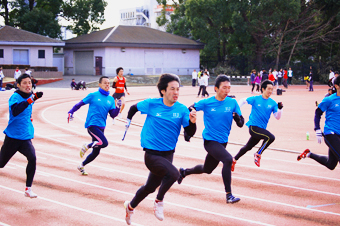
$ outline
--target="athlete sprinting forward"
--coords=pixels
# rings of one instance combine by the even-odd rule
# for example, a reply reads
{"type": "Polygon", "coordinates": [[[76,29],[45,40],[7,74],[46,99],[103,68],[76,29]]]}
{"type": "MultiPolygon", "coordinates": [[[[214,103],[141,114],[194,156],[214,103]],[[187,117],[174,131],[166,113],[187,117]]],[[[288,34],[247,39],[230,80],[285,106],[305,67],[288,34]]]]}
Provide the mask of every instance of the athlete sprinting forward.
{"type": "Polygon", "coordinates": [[[5,139],[0,152],[0,168],[4,167],[17,151],[23,154],[27,158],[28,162],[26,169],[26,187],[24,195],[31,198],[36,198],[37,196],[32,190],[31,188],[36,169],[36,158],[35,149],[31,141],[34,136],[34,128],[32,122],[32,108],[35,101],[43,96],[43,92],[32,93],[32,84],[30,76],[27,74],[23,74],[18,77],[17,82],[18,90],[9,98],[9,120],[8,125],[4,131],[5,135],[5,139]]]}
{"type": "MultiPolygon", "coordinates": [[[[130,95],[127,89],[126,84],[126,80],[124,76],[123,75],[124,71],[122,67],[120,67],[116,69],[117,76],[114,78],[112,87],[115,88],[115,92],[112,97],[114,98],[116,102],[119,100],[121,100],[122,104],[120,111],[118,115],[119,118],[123,118],[121,114],[125,106],[125,96],[124,87],[128,95],[130,95]]],[[[113,124],[115,124],[115,121],[113,121],[113,124]]]]}
{"type": "Polygon", "coordinates": [[[89,94],[82,100],[73,107],[68,113],[68,120],[72,120],[74,112],[75,112],[81,107],[86,104],[89,104],[89,107],[85,124],[85,127],[92,138],[92,142],[84,144],[81,149],[80,154],[82,158],[88,149],[92,148],[92,151],[82,163],[77,167],[80,172],[84,175],[88,175],[84,168],[84,166],[93,161],[99,154],[101,148],[107,147],[108,143],[107,139],[104,135],[104,131],[106,126],[106,121],[108,112],[113,119],[117,116],[120,109],[119,106],[116,108],[114,99],[109,95],[110,83],[109,78],[103,75],[99,80],[99,90],[95,92],[89,94]]]}
{"type": "Polygon", "coordinates": [[[145,153],[144,160],[147,167],[150,171],[146,184],[140,187],[131,201],[125,201],[124,206],[126,210],[126,224],[131,225],[131,217],[135,209],[140,202],[159,187],[158,193],[154,205],[154,213],[157,219],[161,221],[164,219],[163,208],[163,203],[164,195],[177,180],[179,176],[179,172],[172,163],[176,145],[182,125],[187,134],[194,136],[196,129],[196,110],[189,112],[188,108],[177,101],[179,94],[180,81],[177,75],[169,74],[163,74],[160,77],[157,85],[161,98],[147,99],[136,104],[131,107],[128,113],[126,127],[128,128],[134,115],[138,111],[147,115],[141,134],[141,145],[145,153]]]}
{"type": "Polygon", "coordinates": [[[252,109],[249,117],[249,121],[245,124],[249,127],[249,132],[251,136],[246,145],[241,148],[234,158],[232,168],[233,172],[237,160],[250,150],[262,140],[264,141],[258,151],[254,155],[254,161],[257,166],[260,167],[261,156],[264,150],[275,140],[275,136],[266,129],[271,113],[273,113],[275,118],[278,120],[281,118],[283,105],[281,101],[278,103],[271,98],[270,97],[273,91],[273,84],[270,80],[265,80],[261,85],[261,89],[262,95],[254,96],[248,98],[244,98],[239,101],[239,106],[242,107],[246,103],[252,105],[252,109]]]}
{"type": "Polygon", "coordinates": [[[340,77],[337,77],[334,82],[334,85],[337,91],[337,92],[328,97],[325,97],[319,105],[315,112],[315,116],[314,121],[316,134],[318,143],[322,143],[322,132],[320,128],[320,120],[323,112],[326,112],[326,117],[324,129],[324,139],[327,146],[329,147],[328,156],[321,156],[310,152],[307,148],[302,154],[298,156],[297,160],[308,157],[313,159],[326,167],[331,170],[334,170],[340,160],[340,124],[339,126],[340,118],[340,77]]]}
{"type": "Polygon", "coordinates": [[[223,162],[222,177],[224,183],[226,194],[226,203],[235,203],[241,200],[231,194],[231,167],[233,159],[229,152],[226,149],[233,119],[240,128],[245,123],[238,104],[236,100],[229,97],[227,97],[231,87],[229,78],[225,75],[219,75],[216,79],[214,88],[216,92],[216,96],[204,99],[191,106],[198,111],[204,111],[204,123],[205,127],[203,131],[204,147],[207,152],[204,164],[195,166],[195,167],[186,169],[180,168],[180,176],[178,180],[179,185],[185,177],[192,174],[200,174],[205,173],[210,174],[218,166],[219,162],[223,162]]]}

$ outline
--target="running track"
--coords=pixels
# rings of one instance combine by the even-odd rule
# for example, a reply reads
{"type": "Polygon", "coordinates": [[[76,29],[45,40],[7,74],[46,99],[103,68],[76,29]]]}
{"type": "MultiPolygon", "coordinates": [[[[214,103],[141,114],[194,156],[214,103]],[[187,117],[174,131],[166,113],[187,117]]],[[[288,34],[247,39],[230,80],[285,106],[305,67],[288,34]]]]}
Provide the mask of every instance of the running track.
{"type": "MultiPolygon", "coordinates": [[[[272,95],[275,100],[284,102],[283,117],[278,121],[272,116],[267,129],[277,137],[270,149],[265,151],[259,169],[253,162],[254,148],[237,162],[232,184],[233,194],[241,198],[239,204],[225,204],[225,195],[221,175],[221,163],[211,175],[193,175],[185,178],[181,185],[175,184],[165,196],[165,221],[160,223],[153,215],[153,201],[156,195],[152,194],[138,206],[132,219],[135,225],[340,225],[340,177],[338,168],[331,171],[309,159],[296,162],[297,155],[307,147],[318,154],[327,154],[326,144],[317,144],[313,129],[313,119],[316,100],[320,102],[328,87],[315,85],[315,93],[306,92],[305,86],[294,86],[281,96],[272,95]],[[306,141],[307,130],[310,134],[310,140],[306,141]]],[[[6,166],[0,170],[0,225],[126,225],[123,204],[125,200],[131,200],[136,191],[146,180],[148,173],[143,161],[143,152],[140,146],[139,136],[145,117],[137,113],[124,141],[121,141],[124,130],[124,120],[118,120],[114,126],[110,118],[105,133],[109,141],[109,146],[102,151],[95,161],[85,167],[90,176],[81,176],[76,167],[80,162],[79,151],[82,144],[91,140],[84,127],[87,110],[85,105],[75,115],[75,120],[67,124],[67,111],[76,103],[96,88],[85,91],[73,91],[66,89],[41,89],[44,93],[44,97],[36,102],[33,109],[35,136],[33,141],[37,155],[37,170],[32,189],[39,195],[38,199],[29,199],[24,197],[26,158],[20,154],[16,154],[6,166]]],[[[198,131],[188,144],[180,135],[173,164],[178,167],[189,167],[203,163],[206,154],[201,137],[203,126],[203,114],[198,113],[198,131]]],[[[227,149],[233,156],[249,138],[248,127],[239,128],[233,125],[227,149]]],[[[124,119],[130,106],[145,98],[159,96],[155,87],[131,87],[127,105],[124,111],[124,119]]],[[[7,101],[12,91],[0,92],[0,130],[3,131],[7,125],[8,109],[7,101]]],[[[197,101],[196,94],[198,88],[181,87],[179,101],[188,106],[197,101]]],[[[231,90],[237,100],[250,95],[248,86],[234,86],[231,90]]],[[[244,106],[241,110],[247,122],[250,111],[250,106],[244,106]]],[[[213,94],[213,88],[208,87],[209,94],[213,94]]],[[[0,139],[0,145],[5,137],[2,133],[0,139]]]]}

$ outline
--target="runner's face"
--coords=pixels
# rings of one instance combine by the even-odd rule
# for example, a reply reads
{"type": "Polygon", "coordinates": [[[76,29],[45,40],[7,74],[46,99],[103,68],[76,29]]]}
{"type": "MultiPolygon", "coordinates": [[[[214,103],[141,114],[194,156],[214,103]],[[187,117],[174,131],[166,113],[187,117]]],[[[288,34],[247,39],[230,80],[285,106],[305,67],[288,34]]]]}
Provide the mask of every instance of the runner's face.
{"type": "Polygon", "coordinates": [[[264,90],[263,91],[263,95],[265,98],[269,98],[273,92],[273,85],[268,84],[266,89],[264,90]]]}
{"type": "Polygon", "coordinates": [[[222,82],[221,81],[219,88],[217,88],[215,87],[216,94],[220,100],[221,99],[224,100],[228,95],[230,91],[231,87],[230,82],[226,81],[222,82]]]}
{"type": "Polygon", "coordinates": [[[22,79],[20,84],[17,84],[18,87],[20,91],[24,92],[25,93],[30,93],[32,90],[32,86],[31,79],[29,78],[25,78],[23,79],[22,79]]]}
{"type": "Polygon", "coordinates": [[[120,69],[118,73],[118,76],[123,76],[124,70],[122,69],[120,69]]]}
{"type": "Polygon", "coordinates": [[[179,94],[179,83],[176,81],[171,81],[173,82],[169,82],[167,87],[166,90],[163,90],[161,91],[163,95],[164,103],[167,104],[173,105],[176,101],[177,102],[179,94]]]}
{"type": "Polygon", "coordinates": [[[100,84],[99,82],[99,87],[106,91],[109,91],[110,87],[110,82],[108,78],[103,78],[101,82],[100,84]]]}

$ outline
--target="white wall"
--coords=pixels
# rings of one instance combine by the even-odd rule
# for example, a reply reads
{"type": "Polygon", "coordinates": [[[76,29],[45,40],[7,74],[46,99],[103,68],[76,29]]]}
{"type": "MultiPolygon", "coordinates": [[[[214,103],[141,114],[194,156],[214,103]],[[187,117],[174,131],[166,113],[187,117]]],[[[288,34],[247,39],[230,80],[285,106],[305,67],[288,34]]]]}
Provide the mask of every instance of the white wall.
{"type": "Polygon", "coordinates": [[[15,49],[19,49],[28,50],[29,56],[29,63],[31,67],[36,66],[41,66],[52,67],[53,65],[53,47],[48,47],[44,46],[38,47],[40,46],[0,46],[0,49],[4,49],[4,58],[0,58],[0,64],[13,64],[13,50],[15,49]],[[38,50],[45,50],[45,58],[43,59],[38,59],[38,50]]]}
{"type": "MultiPolygon", "coordinates": [[[[182,49],[166,49],[144,48],[131,48],[125,47],[125,52],[121,52],[121,47],[105,47],[107,48],[82,49],[64,50],[65,64],[65,74],[74,74],[74,60],[73,51],[94,51],[93,68],[95,65],[95,57],[99,56],[103,57],[103,75],[110,76],[116,76],[116,68],[123,67],[125,75],[129,73],[136,75],[146,75],[145,60],[145,52],[148,51],[163,52],[163,68],[162,73],[173,73],[181,75],[190,75],[194,69],[198,70],[200,61],[199,54],[199,50],[186,50],[186,53],[182,53],[182,49]]],[[[155,61],[159,61],[159,59],[155,59],[155,61]]]]}

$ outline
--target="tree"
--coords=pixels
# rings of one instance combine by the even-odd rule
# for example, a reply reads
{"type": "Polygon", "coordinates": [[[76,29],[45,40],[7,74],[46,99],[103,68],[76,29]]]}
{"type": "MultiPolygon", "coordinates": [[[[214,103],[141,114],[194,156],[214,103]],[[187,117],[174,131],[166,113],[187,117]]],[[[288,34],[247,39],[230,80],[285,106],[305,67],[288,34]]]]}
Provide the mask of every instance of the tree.
{"type": "Polygon", "coordinates": [[[62,15],[60,15],[73,24],[68,27],[77,35],[82,35],[99,29],[98,24],[102,24],[105,21],[104,16],[104,10],[108,3],[104,0],[68,0],[63,2],[62,7],[62,15]]]}
{"type": "Polygon", "coordinates": [[[42,35],[47,36],[53,38],[59,38],[61,33],[60,28],[58,21],[58,17],[61,7],[62,0],[30,0],[28,1],[22,0],[11,1],[10,6],[11,10],[9,13],[9,19],[7,25],[16,27],[42,35]]]}
{"type": "Polygon", "coordinates": [[[4,19],[5,25],[9,25],[9,14],[8,1],[6,0],[1,0],[1,8],[0,17],[1,15],[4,19]]]}

